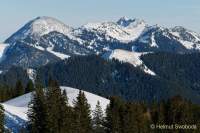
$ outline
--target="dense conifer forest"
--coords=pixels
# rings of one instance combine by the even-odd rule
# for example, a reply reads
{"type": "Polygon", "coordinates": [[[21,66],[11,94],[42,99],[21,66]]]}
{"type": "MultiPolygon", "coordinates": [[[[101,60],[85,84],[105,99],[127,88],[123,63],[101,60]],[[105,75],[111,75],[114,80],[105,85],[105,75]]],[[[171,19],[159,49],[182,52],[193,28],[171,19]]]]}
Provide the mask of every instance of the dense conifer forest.
{"type": "Polygon", "coordinates": [[[62,85],[81,89],[97,94],[101,95],[105,97],[116,95],[121,97],[126,100],[131,101],[144,101],[146,102],[159,101],[163,99],[167,99],[174,96],[179,95],[192,101],[196,103],[200,103],[200,95],[198,91],[200,71],[199,69],[200,63],[196,58],[200,58],[200,54],[192,54],[184,55],[174,54],[173,56],[169,53],[157,53],[155,54],[148,54],[143,56],[142,59],[148,67],[156,73],[156,76],[149,75],[143,71],[138,67],[135,67],[130,64],[117,61],[118,60],[107,61],[98,56],[87,56],[83,57],[79,56],[71,58],[67,60],[47,65],[38,69],[38,73],[37,78],[45,87],[46,83],[47,85],[48,77],[52,77],[56,80],[62,85]]]}
{"type": "MultiPolygon", "coordinates": [[[[68,100],[67,95],[65,91],[62,92],[57,82],[53,80],[49,80],[47,89],[44,90],[41,85],[37,84],[35,88],[35,91],[32,95],[32,99],[29,105],[28,117],[29,119],[27,128],[21,130],[22,132],[39,133],[107,133],[153,133],[157,132],[168,133],[199,133],[200,131],[197,127],[200,127],[200,106],[189,101],[179,96],[176,96],[167,100],[159,102],[159,103],[155,101],[150,104],[143,102],[127,102],[119,97],[115,96],[109,97],[111,103],[108,105],[106,110],[102,110],[100,102],[97,102],[95,110],[91,111],[90,107],[83,91],[80,90],[78,95],[74,102],[73,107],[68,105],[68,100]],[[168,128],[164,129],[160,127],[162,125],[178,125],[180,129],[175,129],[168,128]],[[184,126],[187,124],[189,127],[184,126]],[[186,130],[183,128],[189,128],[186,130]]],[[[3,123],[3,109],[0,105],[0,126],[1,130],[4,130],[3,123]]]]}
{"type": "MultiPolygon", "coordinates": [[[[13,67],[6,73],[0,76],[0,101],[2,102],[21,95],[34,91],[32,94],[32,99],[29,105],[28,117],[29,119],[27,128],[21,130],[22,132],[41,133],[123,133],[152,133],[159,132],[183,133],[200,132],[199,129],[181,130],[169,129],[161,130],[159,126],[166,125],[183,125],[185,124],[200,127],[200,114],[199,97],[200,93],[199,89],[200,81],[198,77],[200,76],[200,61],[198,61],[200,54],[184,54],[186,55],[167,53],[155,53],[153,54],[142,55],[142,59],[147,66],[157,74],[154,76],[147,74],[139,68],[127,63],[123,63],[116,60],[105,60],[98,56],[91,55],[89,56],[76,56],[66,60],[46,65],[37,69],[37,77],[35,82],[28,80],[28,76],[23,68],[13,67]],[[110,99],[110,103],[106,110],[102,110],[100,102],[97,102],[96,109],[92,111],[84,94],[81,90],[85,90],[110,99]],[[69,106],[66,92],[61,92],[59,86],[63,85],[81,89],[77,98],[74,101],[73,107],[69,106]],[[9,84],[8,76],[13,77],[13,81],[9,84]],[[152,125],[159,127],[152,129],[152,125]]],[[[4,109],[0,105],[0,130],[7,132],[4,126],[4,109]]]]}

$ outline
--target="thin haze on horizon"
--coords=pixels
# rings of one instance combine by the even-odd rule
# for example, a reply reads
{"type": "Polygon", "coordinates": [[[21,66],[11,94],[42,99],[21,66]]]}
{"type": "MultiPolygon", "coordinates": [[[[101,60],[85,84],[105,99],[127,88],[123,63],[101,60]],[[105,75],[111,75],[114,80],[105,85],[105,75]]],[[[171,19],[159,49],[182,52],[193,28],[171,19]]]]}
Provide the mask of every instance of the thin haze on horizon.
{"type": "Polygon", "coordinates": [[[0,8],[0,15],[1,19],[0,24],[0,42],[2,42],[26,23],[31,20],[39,16],[48,16],[56,18],[61,21],[70,26],[76,27],[80,26],[89,22],[116,21],[122,16],[126,16],[130,18],[135,18],[144,19],[148,23],[153,25],[156,24],[167,27],[182,26],[200,33],[200,0],[168,0],[164,1],[158,0],[152,0],[150,1],[144,0],[84,0],[86,1],[80,0],[41,0],[7,0],[5,1],[1,1],[0,8]]]}

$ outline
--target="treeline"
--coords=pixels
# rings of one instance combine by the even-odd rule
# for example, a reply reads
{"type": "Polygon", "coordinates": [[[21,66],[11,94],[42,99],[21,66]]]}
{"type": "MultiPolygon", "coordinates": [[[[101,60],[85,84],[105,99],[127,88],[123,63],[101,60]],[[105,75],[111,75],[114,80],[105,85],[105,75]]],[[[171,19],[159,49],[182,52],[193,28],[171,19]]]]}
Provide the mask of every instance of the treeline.
{"type": "Polygon", "coordinates": [[[200,103],[199,96],[200,98],[200,62],[199,57],[200,59],[200,55],[199,53],[185,54],[165,53],[152,53],[150,54],[146,54],[142,56],[142,58],[143,62],[147,65],[149,69],[153,70],[156,74],[165,79],[169,81],[172,81],[176,83],[181,85],[181,89],[176,90],[179,94],[187,98],[192,100],[192,102],[199,103],[200,103]]]}
{"type": "MultiPolygon", "coordinates": [[[[102,120],[103,113],[101,116],[101,112],[96,112],[96,118],[92,119],[95,121],[92,121],[91,114],[90,106],[87,102],[85,95],[82,91],[80,91],[77,98],[74,102],[74,107],[69,107],[66,91],[62,92],[57,82],[53,80],[50,80],[47,89],[44,90],[42,86],[38,85],[36,85],[36,89],[34,94],[33,92],[33,97],[29,105],[28,118],[29,118],[28,127],[28,131],[32,133],[87,133],[92,133],[93,131],[92,123],[94,122],[97,127],[101,127],[100,123],[98,123],[101,118],[102,120]]],[[[101,109],[99,105],[97,107],[97,111],[101,111],[101,109]]]]}
{"type": "Polygon", "coordinates": [[[106,109],[105,114],[101,107],[101,103],[98,102],[94,111],[91,111],[90,106],[85,96],[84,92],[80,91],[77,97],[74,101],[73,107],[69,106],[68,101],[67,95],[65,91],[61,92],[58,83],[55,81],[51,80],[48,85],[47,89],[43,90],[41,86],[37,85],[35,93],[33,93],[33,98],[29,105],[29,109],[28,116],[29,120],[28,127],[28,132],[35,133],[139,133],[172,132],[183,133],[200,132],[200,129],[190,130],[169,130],[151,129],[151,125],[166,124],[166,125],[175,124],[185,124],[190,125],[195,124],[198,128],[200,125],[200,106],[192,103],[178,96],[175,97],[166,101],[163,101],[159,103],[154,102],[151,104],[147,104],[140,102],[126,102],[118,97],[110,97],[110,103],[106,109]]]}
{"type": "Polygon", "coordinates": [[[116,60],[103,60],[100,56],[92,55],[87,56],[80,56],[72,57],[66,60],[46,65],[38,69],[37,74],[37,80],[44,85],[48,85],[48,78],[52,77],[59,82],[60,85],[65,86],[69,86],[75,88],[80,88],[91,93],[98,94],[104,97],[114,96],[119,96],[128,101],[142,101],[151,102],[155,100],[158,101],[163,99],[167,99],[172,96],[177,95],[178,91],[175,90],[180,90],[183,88],[180,84],[176,84],[172,81],[167,81],[158,76],[154,76],[147,74],[142,70],[132,65],[127,63],[123,63],[116,60]]]}
{"type": "Polygon", "coordinates": [[[18,80],[15,85],[14,87],[10,87],[7,85],[2,85],[1,83],[0,88],[0,102],[3,102],[7,100],[11,99],[15,97],[20,96],[26,93],[28,93],[34,90],[34,85],[32,81],[30,79],[28,82],[24,88],[24,86],[22,81],[20,80],[18,80]]]}

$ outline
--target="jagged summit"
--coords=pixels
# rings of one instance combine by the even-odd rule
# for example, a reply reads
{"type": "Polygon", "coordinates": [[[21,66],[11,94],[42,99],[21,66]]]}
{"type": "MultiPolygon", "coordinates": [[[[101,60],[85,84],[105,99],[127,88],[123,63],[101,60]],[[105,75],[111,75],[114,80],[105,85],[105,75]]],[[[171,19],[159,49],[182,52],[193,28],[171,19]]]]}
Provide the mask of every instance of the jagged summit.
{"type": "Polygon", "coordinates": [[[10,37],[5,42],[8,46],[2,54],[4,58],[0,65],[3,69],[8,67],[12,65],[18,65],[27,68],[37,67],[60,59],[64,59],[74,55],[102,54],[108,51],[112,51],[116,49],[119,49],[137,52],[164,52],[183,53],[200,52],[200,34],[191,31],[179,26],[172,28],[168,28],[157,25],[151,25],[147,24],[144,20],[140,19],[132,19],[125,17],[120,18],[118,21],[110,21],[93,23],[89,23],[78,28],[72,28],[68,26],[56,19],[51,17],[43,16],[42,17],[38,17],[30,21],[10,37]]]}
{"type": "Polygon", "coordinates": [[[188,30],[182,26],[176,26],[170,29],[174,32],[184,32],[188,30]]]}
{"type": "Polygon", "coordinates": [[[147,26],[145,22],[143,20],[137,19],[129,19],[126,17],[122,17],[116,22],[109,22],[93,23],[89,23],[81,27],[80,31],[83,30],[85,30],[89,32],[92,32],[97,35],[100,39],[102,35],[104,40],[105,39],[109,41],[114,39],[115,40],[125,43],[129,43],[129,42],[133,41],[140,36],[147,26]]]}
{"type": "Polygon", "coordinates": [[[121,17],[117,22],[117,24],[124,27],[129,27],[127,26],[134,25],[143,24],[146,22],[144,20],[140,19],[133,19],[126,17],[121,17]]]}

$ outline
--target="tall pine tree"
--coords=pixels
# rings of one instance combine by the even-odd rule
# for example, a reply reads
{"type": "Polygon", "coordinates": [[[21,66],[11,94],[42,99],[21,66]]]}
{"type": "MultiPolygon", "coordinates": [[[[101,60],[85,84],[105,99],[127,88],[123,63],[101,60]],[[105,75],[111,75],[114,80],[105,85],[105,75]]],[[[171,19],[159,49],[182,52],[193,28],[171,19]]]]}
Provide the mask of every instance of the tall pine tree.
{"type": "Polygon", "coordinates": [[[25,89],[25,93],[28,93],[33,91],[34,89],[34,85],[32,81],[30,79],[28,83],[27,84],[27,85],[25,89]]]}
{"type": "Polygon", "coordinates": [[[49,80],[49,85],[47,91],[47,101],[48,119],[48,123],[49,133],[70,133],[71,128],[71,124],[69,120],[70,107],[68,105],[67,97],[65,91],[63,95],[61,91],[57,82],[53,80],[49,80]]]}
{"type": "Polygon", "coordinates": [[[16,83],[15,88],[15,93],[16,91],[15,95],[16,97],[24,94],[24,89],[21,81],[19,79],[16,83]]]}
{"type": "Polygon", "coordinates": [[[84,92],[81,91],[80,90],[77,98],[75,102],[74,103],[75,122],[75,128],[77,133],[92,133],[92,125],[91,116],[90,105],[89,105],[85,96],[84,92]]]}
{"type": "Polygon", "coordinates": [[[110,103],[107,108],[106,111],[106,117],[105,122],[106,132],[109,133],[120,133],[121,129],[121,121],[119,120],[122,120],[120,116],[120,111],[119,111],[121,107],[123,104],[122,100],[120,98],[116,97],[111,97],[110,99],[110,103]]]}
{"type": "Polygon", "coordinates": [[[28,116],[29,120],[28,125],[29,123],[29,128],[30,132],[35,133],[48,133],[49,131],[48,132],[47,121],[47,108],[45,94],[41,86],[39,85],[37,85],[35,92],[33,94],[31,102],[29,104],[28,116]]]}
{"type": "Polygon", "coordinates": [[[104,118],[102,109],[100,105],[100,103],[98,100],[95,110],[93,112],[93,132],[96,133],[104,133],[105,132],[104,129],[104,125],[103,127],[104,122],[104,118]]]}

